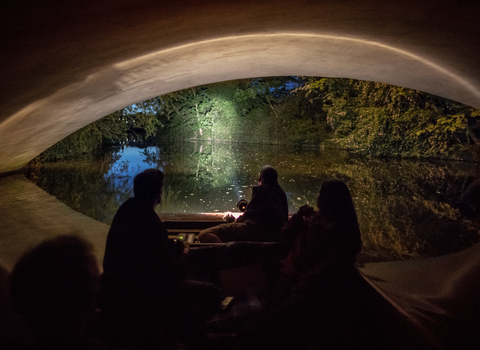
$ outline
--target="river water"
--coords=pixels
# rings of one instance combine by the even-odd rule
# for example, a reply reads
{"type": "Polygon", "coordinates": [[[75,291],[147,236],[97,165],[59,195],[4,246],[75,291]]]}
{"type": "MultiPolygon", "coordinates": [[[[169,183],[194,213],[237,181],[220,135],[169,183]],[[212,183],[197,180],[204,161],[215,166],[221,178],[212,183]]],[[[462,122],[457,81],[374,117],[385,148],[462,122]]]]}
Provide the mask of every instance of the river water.
{"type": "Polygon", "coordinates": [[[237,212],[236,203],[241,197],[250,200],[252,186],[256,184],[260,168],[267,163],[274,166],[279,174],[279,182],[287,194],[290,213],[294,213],[301,205],[308,204],[314,206],[319,187],[324,180],[334,178],[344,180],[350,188],[359,219],[365,251],[381,260],[430,257],[461,250],[478,240],[480,226],[478,221],[465,219],[457,208],[457,202],[462,193],[473,180],[480,178],[480,167],[474,163],[447,161],[427,161],[392,159],[381,159],[362,157],[338,150],[311,150],[295,151],[283,146],[198,142],[184,142],[144,148],[126,147],[108,150],[102,159],[95,161],[87,160],[67,161],[26,168],[26,176],[39,186],[72,208],[99,221],[110,224],[117,209],[129,196],[133,196],[133,176],[148,168],[159,168],[166,174],[162,204],[156,209],[160,213],[204,213],[237,212]]]}

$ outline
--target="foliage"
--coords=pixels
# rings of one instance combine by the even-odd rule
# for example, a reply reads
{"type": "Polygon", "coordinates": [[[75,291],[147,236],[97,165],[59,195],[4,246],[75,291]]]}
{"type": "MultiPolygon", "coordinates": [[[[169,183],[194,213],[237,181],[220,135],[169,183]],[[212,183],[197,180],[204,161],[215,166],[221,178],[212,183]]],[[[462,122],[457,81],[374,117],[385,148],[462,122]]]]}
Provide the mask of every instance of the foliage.
{"type": "Polygon", "coordinates": [[[82,128],[51,147],[36,158],[33,162],[51,162],[63,159],[84,158],[90,158],[103,155],[103,145],[115,143],[117,144],[125,143],[131,140],[146,138],[155,134],[161,123],[157,117],[158,111],[158,98],[140,102],[110,114],[103,118],[82,128]]]}
{"type": "Polygon", "coordinates": [[[182,90],[160,97],[162,104],[161,116],[166,122],[166,126],[162,131],[161,138],[211,140],[220,141],[280,143],[287,134],[278,112],[280,103],[287,99],[289,90],[288,85],[298,81],[293,77],[274,77],[270,78],[246,79],[224,82],[182,90]]]}
{"type": "Polygon", "coordinates": [[[311,104],[320,105],[325,115],[326,122],[331,132],[330,145],[341,147],[366,154],[377,155],[417,157],[466,157],[469,143],[468,130],[468,121],[478,115],[478,110],[443,98],[418,91],[392,85],[347,79],[309,78],[306,85],[298,90],[306,91],[305,96],[311,104]]]}
{"type": "Polygon", "coordinates": [[[112,150],[104,153],[103,157],[95,159],[62,160],[52,163],[45,163],[29,164],[25,170],[25,175],[38,186],[42,188],[73,209],[104,223],[110,224],[117,209],[131,194],[133,181],[127,176],[129,169],[128,163],[114,165],[118,158],[117,153],[112,150]],[[92,193],[97,195],[92,201],[92,193]]]}
{"type": "Polygon", "coordinates": [[[98,162],[86,160],[64,161],[30,167],[26,173],[30,179],[74,209],[109,224],[118,207],[131,193],[134,176],[146,167],[162,168],[166,175],[162,203],[157,209],[163,213],[191,213],[237,211],[235,205],[240,197],[251,199],[251,187],[257,183],[259,169],[266,164],[270,164],[276,168],[279,174],[279,182],[287,194],[290,214],[306,203],[315,207],[318,190],[324,180],[334,178],[345,181],[350,189],[356,208],[362,234],[363,246],[362,261],[406,259],[437,256],[461,250],[478,241],[480,229],[480,221],[468,221],[458,210],[458,200],[464,191],[475,178],[474,164],[464,162],[420,161],[409,159],[391,159],[387,161],[376,158],[357,156],[342,150],[331,150],[308,149],[293,151],[288,147],[277,145],[221,143],[194,141],[196,142],[171,143],[142,150],[145,164],[138,165],[117,159],[116,153],[108,153],[98,162]]]}
{"type": "Polygon", "coordinates": [[[478,160],[480,153],[480,111],[443,98],[418,91],[381,83],[342,79],[307,77],[272,77],[229,81],[190,88],[140,102],[113,113],[79,130],[37,158],[41,161],[52,161],[83,156],[92,156],[99,152],[104,144],[120,144],[157,134],[157,140],[210,140],[220,142],[246,142],[280,144],[287,144],[295,148],[324,144],[328,147],[343,148],[368,155],[414,157],[442,157],[478,160]]]}
{"type": "MultiPolygon", "coordinates": [[[[321,144],[369,155],[396,156],[408,158],[437,157],[478,160],[480,153],[480,111],[440,97],[401,87],[373,82],[315,77],[273,77],[230,81],[190,88],[137,103],[82,128],[36,158],[37,167],[30,167],[30,177],[73,207],[93,217],[84,194],[95,190],[102,192],[103,207],[113,210],[128,196],[132,179],[128,174],[129,164],[121,163],[114,172],[110,169],[115,161],[115,152],[103,159],[104,145],[122,144],[156,135],[158,139],[208,141],[208,146],[197,148],[176,145],[162,150],[162,154],[144,150],[146,163],[166,170],[164,206],[185,211],[199,211],[200,205],[216,212],[217,198],[223,198],[224,210],[235,210],[234,203],[247,192],[239,185],[254,182],[259,168],[267,163],[278,167],[286,193],[293,193],[293,185],[308,187],[302,196],[289,196],[289,207],[297,208],[305,203],[314,204],[316,191],[323,178],[338,178],[348,183],[354,197],[364,242],[364,252],[385,254],[389,259],[439,255],[460,250],[478,241],[479,224],[463,219],[455,205],[470,177],[445,166],[427,166],[408,159],[388,162],[373,158],[360,161],[353,157],[330,157],[322,153],[281,152],[278,148],[268,154],[265,144],[287,144],[297,149],[321,144]],[[256,143],[254,152],[243,152],[247,142],[256,143]],[[73,178],[79,183],[80,191],[72,191],[69,186],[73,178]],[[93,158],[100,158],[101,170],[90,164],[93,158]],[[54,182],[42,184],[44,176],[53,174],[54,182]],[[198,197],[195,203],[189,201],[190,196],[198,197]],[[80,163],[70,161],[81,156],[80,163]],[[68,169],[59,177],[62,168],[68,169]],[[66,193],[55,193],[66,188],[66,193]]],[[[95,218],[107,222],[111,219],[111,213],[102,212],[95,218]]]]}

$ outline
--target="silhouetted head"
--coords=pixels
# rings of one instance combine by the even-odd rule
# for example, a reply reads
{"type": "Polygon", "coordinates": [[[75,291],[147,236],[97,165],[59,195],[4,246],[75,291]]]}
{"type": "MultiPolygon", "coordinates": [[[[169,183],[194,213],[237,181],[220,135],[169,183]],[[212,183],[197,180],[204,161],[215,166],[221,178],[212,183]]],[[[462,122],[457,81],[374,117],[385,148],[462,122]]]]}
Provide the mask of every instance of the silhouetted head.
{"type": "Polygon", "coordinates": [[[309,242],[313,249],[323,249],[325,254],[331,248],[336,256],[337,261],[342,261],[346,263],[354,263],[357,255],[361,250],[362,245],[361,236],[354,204],[348,188],[346,184],[339,180],[329,180],[324,182],[321,187],[317,198],[318,214],[313,216],[310,225],[310,240],[309,242]]]}
{"type": "Polygon", "coordinates": [[[139,200],[146,203],[155,203],[156,199],[160,203],[163,185],[164,177],[164,173],[157,169],[148,169],[136,175],[134,179],[134,196],[139,200]]]}
{"type": "Polygon", "coordinates": [[[261,168],[259,179],[259,182],[263,184],[269,185],[273,185],[278,184],[278,174],[276,170],[271,166],[270,165],[266,165],[261,168]]]}
{"type": "Polygon", "coordinates": [[[77,236],[61,236],[45,241],[24,255],[16,264],[11,274],[10,287],[11,295],[15,308],[25,321],[40,338],[63,337],[73,336],[83,332],[83,327],[87,319],[95,309],[99,292],[99,272],[95,258],[92,252],[92,246],[77,236]]]}
{"type": "Polygon", "coordinates": [[[328,180],[322,183],[317,199],[317,206],[322,216],[323,217],[332,221],[339,221],[345,218],[350,218],[355,217],[356,221],[356,215],[353,202],[347,185],[342,181],[333,179],[335,180],[328,180]]]}

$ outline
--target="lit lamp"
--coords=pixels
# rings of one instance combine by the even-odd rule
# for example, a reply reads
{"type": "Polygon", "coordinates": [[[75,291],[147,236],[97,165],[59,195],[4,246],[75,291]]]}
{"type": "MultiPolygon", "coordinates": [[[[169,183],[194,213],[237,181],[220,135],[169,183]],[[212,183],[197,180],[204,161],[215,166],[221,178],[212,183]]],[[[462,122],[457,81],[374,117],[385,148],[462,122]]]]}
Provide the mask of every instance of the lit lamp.
{"type": "Polygon", "coordinates": [[[245,212],[248,204],[248,201],[242,198],[236,205],[238,209],[242,212],[245,212]]]}

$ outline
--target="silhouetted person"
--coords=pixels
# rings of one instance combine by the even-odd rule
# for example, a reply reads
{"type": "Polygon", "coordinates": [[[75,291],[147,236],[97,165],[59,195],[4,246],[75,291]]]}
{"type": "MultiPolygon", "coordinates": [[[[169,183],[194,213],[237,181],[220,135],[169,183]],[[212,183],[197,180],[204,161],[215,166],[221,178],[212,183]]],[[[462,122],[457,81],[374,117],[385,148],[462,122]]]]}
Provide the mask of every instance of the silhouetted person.
{"type": "Polygon", "coordinates": [[[314,212],[312,207],[304,206],[295,214],[290,219],[281,232],[285,241],[292,241],[290,237],[294,236],[295,244],[289,254],[287,268],[293,274],[304,273],[320,262],[323,269],[329,267],[336,268],[353,265],[356,261],[356,257],[362,246],[361,235],[355,210],[347,185],[339,180],[329,180],[322,183],[317,200],[318,211],[314,212]]]}
{"type": "Polygon", "coordinates": [[[97,305],[99,293],[99,273],[96,261],[90,245],[76,236],[61,236],[44,242],[23,256],[14,267],[10,280],[11,296],[15,307],[25,322],[32,330],[35,338],[31,348],[36,349],[92,349],[103,348],[100,343],[88,338],[86,330],[97,305]]]}
{"type": "Polygon", "coordinates": [[[318,212],[307,206],[302,207],[289,221],[284,227],[284,236],[295,235],[293,246],[284,262],[282,277],[275,287],[269,310],[257,320],[243,327],[237,335],[237,339],[244,348],[306,349],[314,345],[320,347],[331,348],[340,339],[350,312],[355,313],[356,307],[356,287],[361,279],[354,265],[362,244],[357,218],[352,200],[347,186],[339,180],[331,180],[323,183],[317,198],[318,212]]]}
{"type": "Polygon", "coordinates": [[[234,222],[221,225],[204,230],[199,235],[199,241],[207,243],[218,243],[234,241],[267,241],[274,242],[280,240],[280,231],[282,226],[288,219],[288,204],[285,192],[278,183],[278,172],[272,167],[268,165],[261,168],[258,184],[260,185],[253,187],[252,198],[246,209],[245,213],[234,222]]]}
{"type": "Polygon", "coordinates": [[[220,288],[210,283],[186,280],[185,276],[188,259],[189,246],[177,241],[181,246],[174,246],[168,238],[168,232],[154,209],[161,202],[164,174],[158,169],[148,169],[134,177],[134,197],[129,199],[121,205],[115,216],[108,234],[103,264],[104,270],[102,282],[104,292],[102,304],[107,313],[118,314],[132,322],[143,324],[159,323],[175,327],[191,335],[199,334],[199,328],[208,316],[216,310],[222,298],[220,288]]]}

